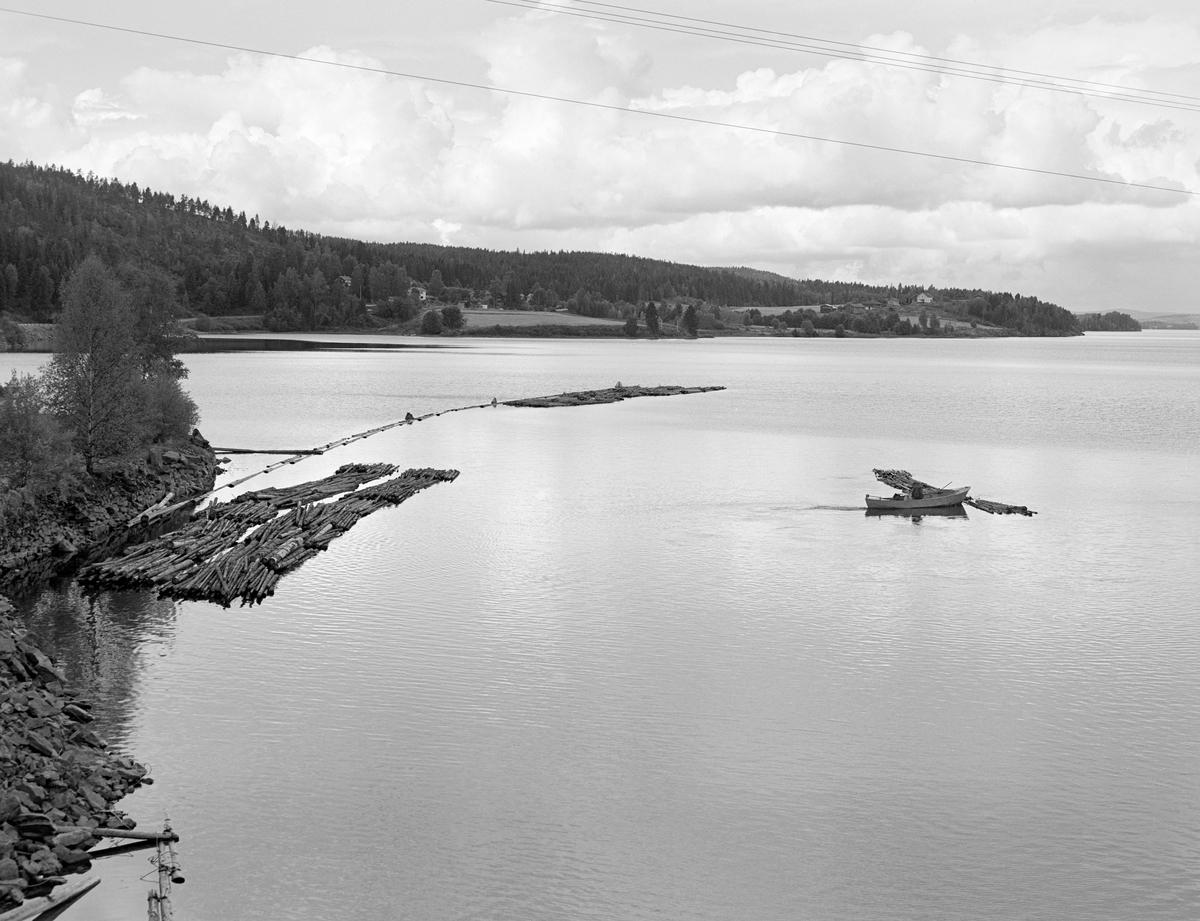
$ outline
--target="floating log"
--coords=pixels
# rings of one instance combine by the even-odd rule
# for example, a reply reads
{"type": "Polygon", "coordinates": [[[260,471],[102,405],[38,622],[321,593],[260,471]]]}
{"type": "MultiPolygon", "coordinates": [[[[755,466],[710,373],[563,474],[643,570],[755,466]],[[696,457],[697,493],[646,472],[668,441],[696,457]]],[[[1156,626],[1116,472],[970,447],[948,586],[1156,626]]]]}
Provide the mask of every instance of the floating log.
{"type": "Polygon", "coordinates": [[[1025,507],[988,500],[971,498],[966,498],[963,503],[990,514],[1018,514],[1030,517],[1034,516],[1036,512],[1025,507]]]}
{"type": "Polygon", "coordinates": [[[319,455],[325,453],[322,448],[289,450],[232,448],[221,447],[211,449],[216,453],[250,455],[273,455],[304,456],[319,455]]]}
{"type": "Polygon", "coordinates": [[[0,914],[0,921],[38,921],[57,917],[71,905],[100,883],[100,876],[88,876],[69,881],[60,881],[49,894],[28,899],[20,905],[0,914]]]}
{"type": "Polygon", "coordinates": [[[156,841],[136,841],[125,844],[112,846],[98,850],[89,851],[89,857],[93,860],[122,855],[156,847],[156,841]]]}
{"type": "Polygon", "coordinates": [[[87,831],[92,837],[101,838],[120,838],[143,841],[156,842],[161,840],[177,842],[181,839],[175,832],[156,832],[127,829],[93,828],[85,826],[57,825],[55,830],[59,833],[78,830],[87,831]]]}

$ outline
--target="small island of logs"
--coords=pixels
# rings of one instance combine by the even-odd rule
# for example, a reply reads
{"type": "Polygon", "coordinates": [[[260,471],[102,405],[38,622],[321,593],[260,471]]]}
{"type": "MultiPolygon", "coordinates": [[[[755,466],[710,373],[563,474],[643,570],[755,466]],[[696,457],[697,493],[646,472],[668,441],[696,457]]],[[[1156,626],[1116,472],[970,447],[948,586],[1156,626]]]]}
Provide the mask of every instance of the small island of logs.
{"type": "Polygon", "coordinates": [[[597,390],[571,392],[554,395],[505,401],[503,405],[517,407],[549,408],[613,403],[639,397],[666,396],[684,395],[725,390],[725,386],[707,386],[687,387],[671,385],[649,387],[637,385],[623,386],[619,381],[614,387],[597,390]]]}

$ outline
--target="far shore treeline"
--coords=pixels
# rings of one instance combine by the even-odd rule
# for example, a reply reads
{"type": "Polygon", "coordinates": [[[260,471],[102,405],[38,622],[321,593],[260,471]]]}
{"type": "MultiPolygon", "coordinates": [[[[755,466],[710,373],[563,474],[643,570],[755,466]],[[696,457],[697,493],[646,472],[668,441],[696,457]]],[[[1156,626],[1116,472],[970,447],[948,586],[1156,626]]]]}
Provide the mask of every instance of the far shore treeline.
{"type": "MultiPolygon", "coordinates": [[[[344,329],[415,320],[421,311],[412,286],[441,303],[514,309],[563,310],[591,317],[640,320],[653,302],[664,320],[693,309],[700,329],[729,325],[728,308],[759,308],[770,324],[800,326],[812,313],[793,310],[793,324],[772,318],[782,308],[856,304],[905,310],[926,289],[913,285],[879,285],[795,279],[750,269],[708,268],[615,254],[580,252],[510,252],[415,243],[372,243],[293,230],[209,202],[58,168],[0,162],[0,322],[52,322],[61,311],[67,279],[89,254],[113,268],[128,266],[165,273],[174,283],[180,315],[204,318],[256,315],[271,329],[344,329]]],[[[1032,296],[975,289],[939,289],[936,303],[950,315],[1020,335],[1079,335],[1085,328],[1072,312],[1032,296]]],[[[895,331],[897,316],[879,331],[895,331]]]]}

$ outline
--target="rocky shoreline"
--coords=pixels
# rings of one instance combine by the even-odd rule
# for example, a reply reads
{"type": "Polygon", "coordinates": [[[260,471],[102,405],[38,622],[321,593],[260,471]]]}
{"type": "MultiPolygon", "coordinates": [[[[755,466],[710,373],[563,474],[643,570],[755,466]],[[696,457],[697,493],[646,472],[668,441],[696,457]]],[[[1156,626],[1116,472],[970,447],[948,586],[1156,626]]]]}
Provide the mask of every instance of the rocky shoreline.
{"type": "Polygon", "coordinates": [[[135,535],[138,516],[159,503],[183,501],[211,491],[219,467],[210,444],[196,431],[186,442],[169,446],[151,445],[140,462],[93,476],[68,494],[53,500],[43,500],[39,513],[26,520],[19,520],[0,533],[0,591],[12,591],[54,575],[57,571],[101,554],[135,535]]]}
{"type": "Polygon", "coordinates": [[[136,824],[113,805],[142,784],[151,783],[146,767],[108,750],[107,743],[89,728],[91,704],[70,687],[63,671],[31,641],[13,615],[13,605],[0,596],[0,848],[0,913],[35,897],[47,894],[69,874],[85,872],[91,865],[90,849],[114,831],[130,830],[136,824]]]}

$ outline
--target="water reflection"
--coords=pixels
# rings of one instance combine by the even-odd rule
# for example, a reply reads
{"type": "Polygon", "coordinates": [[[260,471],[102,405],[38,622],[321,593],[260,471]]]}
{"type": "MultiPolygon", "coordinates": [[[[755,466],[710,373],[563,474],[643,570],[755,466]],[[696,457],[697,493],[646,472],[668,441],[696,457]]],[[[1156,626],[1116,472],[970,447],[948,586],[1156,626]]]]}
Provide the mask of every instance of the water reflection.
{"type": "Polygon", "coordinates": [[[70,683],[94,703],[98,732],[117,748],[125,748],[137,710],[137,701],[144,658],[149,650],[172,642],[176,623],[176,604],[146,592],[105,592],[89,595],[74,580],[63,580],[28,598],[15,600],[17,614],[41,648],[65,665],[70,683]]]}
{"type": "Polygon", "coordinates": [[[918,509],[868,509],[864,512],[867,518],[910,518],[914,525],[919,525],[925,517],[931,517],[970,520],[964,506],[954,506],[953,507],[918,509]]]}

